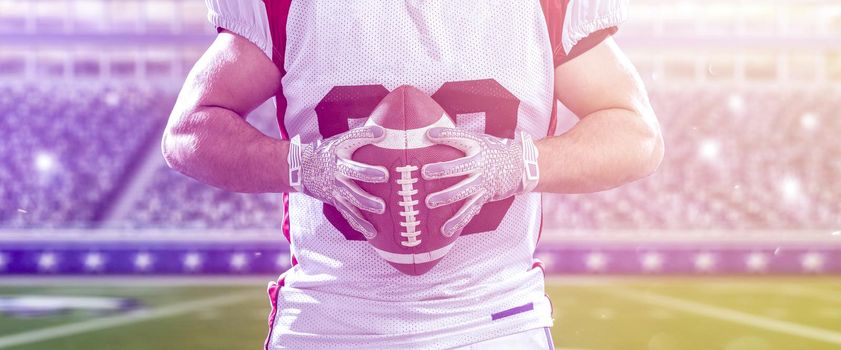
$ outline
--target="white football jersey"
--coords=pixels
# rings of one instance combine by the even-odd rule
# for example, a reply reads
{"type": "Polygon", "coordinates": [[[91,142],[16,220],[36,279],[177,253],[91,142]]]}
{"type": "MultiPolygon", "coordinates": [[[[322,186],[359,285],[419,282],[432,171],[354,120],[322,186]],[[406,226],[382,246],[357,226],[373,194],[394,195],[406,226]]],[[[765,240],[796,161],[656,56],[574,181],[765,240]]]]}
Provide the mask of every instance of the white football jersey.
{"type": "MultiPolygon", "coordinates": [[[[611,35],[627,13],[625,0],[587,1],[563,0],[346,0],[207,0],[211,24],[243,36],[261,48],[282,72],[282,91],[275,98],[283,137],[300,135],[303,143],[334,135],[364,124],[369,113],[390,90],[402,85],[413,85],[433,97],[446,111],[458,128],[510,138],[522,130],[539,139],[554,132],[554,68],[611,35]]],[[[432,269],[419,277],[402,274],[381,258],[359,232],[352,230],[335,208],[299,193],[285,195],[284,233],[290,242],[293,266],[270,291],[277,310],[271,316],[267,349],[436,349],[451,348],[552,325],[551,305],[544,292],[544,275],[533,255],[541,230],[541,194],[533,193],[487,204],[462,233],[448,254],[432,269]]]]}

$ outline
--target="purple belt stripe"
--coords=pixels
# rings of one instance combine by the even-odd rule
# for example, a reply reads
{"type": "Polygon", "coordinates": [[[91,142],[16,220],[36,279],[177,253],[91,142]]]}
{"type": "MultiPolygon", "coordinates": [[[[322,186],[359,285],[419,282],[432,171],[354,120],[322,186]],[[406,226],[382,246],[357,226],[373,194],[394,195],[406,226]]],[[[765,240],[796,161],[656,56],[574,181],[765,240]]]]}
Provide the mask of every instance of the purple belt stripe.
{"type": "Polygon", "coordinates": [[[491,315],[493,321],[521,313],[533,310],[533,303],[529,303],[524,305],[519,306],[509,309],[498,312],[491,315]]]}

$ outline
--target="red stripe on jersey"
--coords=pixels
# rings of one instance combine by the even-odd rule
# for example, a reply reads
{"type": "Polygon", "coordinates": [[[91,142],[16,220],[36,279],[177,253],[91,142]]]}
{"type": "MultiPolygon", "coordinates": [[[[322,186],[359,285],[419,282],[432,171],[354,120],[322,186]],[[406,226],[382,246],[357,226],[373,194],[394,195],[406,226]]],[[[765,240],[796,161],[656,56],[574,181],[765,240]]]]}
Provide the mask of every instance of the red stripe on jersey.
{"type": "MultiPolygon", "coordinates": [[[[554,97],[552,103],[553,103],[551,112],[549,125],[547,133],[548,137],[554,136],[556,129],[557,124],[557,120],[558,106],[557,108],[558,100],[554,97]]],[[[556,96],[557,91],[553,92],[553,96],[556,96]]]]}
{"type": "Polygon", "coordinates": [[[538,232],[538,236],[537,238],[536,245],[539,244],[542,233],[544,221],[543,202],[543,193],[540,193],[541,198],[540,209],[540,224],[538,232]]]}
{"type": "Polygon", "coordinates": [[[288,215],[289,209],[289,193],[283,193],[282,196],[283,215],[282,222],[282,232],[284,236],[288,243],[291,243],[291,230],[289,214],[288,215]]]}
{"type": "Polygon", "coordinates": [[[285,284],[285,279],[286,273],[284,273],[275,281],[268,282],[267,293],[270,300],[271,310],[268,319],[269,332],[264,344],[264,349],[269,350],[269,348],[276,318],[277,312],[279,311],[278,298],[281,289],[285,284]]]}
{"type": "MultiPolygon", "coordinates": [[[[284,66],[286,43],[286,28],[291,0],[264,0],[273,45],[272,50],[272,61],[280,72],[282,78],[286,73],[284,66]]],[[[287,105],[287,101],[283,92],[282,83],[279,91],[275,94],[277,111],[276,115],[282,139],[289,139],[289,135],[285,125],[284,117],[287,105]]],[[[282,229],[284,237],[291,243],[289,209],[289,197],[287,192],[282,195],[283,211],[283,216],[282,229]]]]}
{"type": "Polygon", "coordinates": [[[591,33],[586,38],[582,39],[575,44],[569,53],[564,50],[563,43],[563,35],[564,21],[569,4],[569,0],[541,0],[541,4],[544,14],[553,55],[553,59],[555,67],[572,59],[587,51],[617,31],[618,27],[611,27],[591,33]]]}
{"type": "MultiPolygon", "coordinates": [[[[553,55],[554,66],[557,67],[562,61],[562,59],[565,54],[562,43],[563,25],[568,0],[541,0],[541,4],[543,11],[550,41],[551,48],[553,55]]],[[[553,99],[552,109],[547,136],[553,136],[556,130],[557,118],[557,100],[553,99]]],[[[552,94],[556,97],[557,90],[552,94]]]]}
{"type": "Polygon", "coordinates": [[[536,268],[540,268],[545,274],[545,269],[544,264],[541,260],[537,259],[534,259],[531,267],[532,269],[536,268]]]}
{"type": "MultiPolygon", "coordinates": [[[[292,0],[279,1],[273,0],[264,0],[273,45],[272,50],[272,61],[280,72],[282,78],[286,73],[284,66],[286,43],[286,27],[289,11],[292,0]]],[[[287,104],[282,85],[276,95],[277,103],[277,117],[281,133],[282,139],[288,139],[289,136],[285,126],[284,119],[287,104]]]]}
{"type": "MultiPolygon", "coordinates": [[[[291,4],[291,0],[264,0],[273,45],[272,50],[272,61],[278,69],[282,78],[286,73],[284,66],[286,43],[286,25],[291,4]]],[[[269,318],[269,332],[264,344],[264,349],[268,350],[271,340],[274,327],[274,322],[279,308],[277,299],[281,289],[284,285],[286,272],[283,273],[277,281],[269,285],[268,291],[272,309],[269,318]]],[[[282,85],[275,96],[276,100],[276,115],[282,139],[289,139],[289,135],[285,125],[285,115],[287,104],[282,85]]],[[[285,192],[282,196],[283,212],[282,232],[285,238],[291,244],[289,208],[289,194],[285,192]]],[[[293,255],[291,259],[292,266],[296,265],[297,261],[293,255]]]]}
{"type": "Polygon", "coordinates": [[[562,58],[566,55],[562,43],[564,19],[568,3],[568,0],[541,0],[541,4],[544,14],[552,50],[554,63],[556,67],[560,65],[562,58]]]}

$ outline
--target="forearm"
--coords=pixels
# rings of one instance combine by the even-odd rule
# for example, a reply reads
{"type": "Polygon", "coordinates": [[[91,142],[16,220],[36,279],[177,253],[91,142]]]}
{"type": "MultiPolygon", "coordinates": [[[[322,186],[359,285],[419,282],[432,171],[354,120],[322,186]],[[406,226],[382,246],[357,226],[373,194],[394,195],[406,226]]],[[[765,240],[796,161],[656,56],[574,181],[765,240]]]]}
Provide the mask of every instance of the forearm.
{"type": "Polygon", "coordinates": [[[626,109],[615,108],[598,111],[586,116],[569,131],[561,135],[543,139],[536,143],[539,153],[540,181],[535,191],[558,193],[584,193],[595,192],[613,188],[649,175],[656,169],[662,159],[663,145],[658,126],[653,115],[640,116],[637,112],[626,109]]]}
{"type": "Polygon", "coordinates": [[[201,182],[230,191],[250,193],[287,192],[291,190],[288,184],[288,166],[287,162],[288,142],[272,138],[262,133],[232,111],[218,107],[200,107],[188,112],[188,116],[176,119],[185,121],[167,127],[162,145],[164,155],[170,167],[201,182]]]}

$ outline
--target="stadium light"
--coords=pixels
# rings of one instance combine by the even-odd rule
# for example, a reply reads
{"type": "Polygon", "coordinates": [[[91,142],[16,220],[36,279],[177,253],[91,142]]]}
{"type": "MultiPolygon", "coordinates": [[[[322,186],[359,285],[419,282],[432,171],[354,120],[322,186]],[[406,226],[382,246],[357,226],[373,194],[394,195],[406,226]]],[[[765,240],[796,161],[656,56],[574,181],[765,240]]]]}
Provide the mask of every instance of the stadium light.
{"type": "Polygon", "coordinates": [[[231,256],[230,261],[230,266],[232,270],[237,271],[242,271],[247,267],[249,262],[247,256],[243,253],[236,253],[231,256]]]}
{"type": "Polygon", "coordinates": [[[121,99],[119,94],[117,92],[113,91],[109,91],[104,97],[104,101],[107,105],[111,107],[115,107],[119,104],[121,99]]]}
{"type": "Polygon", "coordinates": [[[699,149],[699,155],[704,159],[712,161],[717,161],[719,157],[721,149],[721,145],[719,141],[714,139],[708,139],[701,142],[699,149]]]}
{"type": "Polygon", "coordinates": [[[587,268],[591,271],[602,271],[606,267],[607,263],[607,258],[604,254],[596,252],[592,252],[586,256],[585,261],[587,268]]]}
{"type": "Polygon", "coordinates": [[[105,263],[104,258],[100,253],[93,252],[86,255],[84,259],[84,263],[85,267],[88,271],[98,271],[102,269],[105,263]]]}
{"type": "Polygon", "coordinates": [[[134,260],[134,264],[135,268],[139,271],[145,271],[149,269],[153,263],[153,259],[149,253],[141,252],[136,255],[134,260]]]}
{"type": "Polygon", "coordinates": [[[654,272],[659,271],[662,267],[664,261],[663,256],[659,254],[654,252],[649,252],[644,255],[641,260],[641,264],[645,272],[654,272]]]}
{"type": "Polygon", "coordinates": [[[716,263],[716,258],[712,254],[708,253],[701,253],[696,255],[694,261],[694,265],[697,271],[702,272],[708,272],[712,271],[716,263]]]}
{"type": "Polygon", "coordinates": [[[819,272],[823,267],[825,262],[825,258],[823,254],[818,253],[814,252],[804,254],[801,258],[801,265],[804,271],[809,272],[819,272]]]}
{"type": "Polygon", "coordinates": [[[37,264],[40,271],[52,271],[56,267],[58,263],[58,259],[55,253],[46,252],[41,254],[38,258],[37,264]]]}
{"type": "Polygon", "coordinates": [[[769,261],[768,257],[764,253],[755,252],[750,254],[746,257],[745,262],[747,269],[752,272],[764,272],[767,268],[769,261]]]}
{"type": "Polygon", "coordinates": [[[199,269],[203,263],[201,255],[198,253],[193,252],[185,255],[183,260],[184,268],[189,271],[195,271],[199,269]]]}
{"type": "Polygon", "coordinates": [[[813,113],[805,113],[800,119],[800,123],[802,128],[808,131],[811,131],[815,129],[819,126],[819,122],[817,116],[813,113]]]}
{"type": "Polygon", "coordinates": [[[57,166],[57,162],[54,155],[47,152],[41,151],[36,154],[34,164],[37,171],[41,173],[49,173],[53,171],[57,166]]]}
{"type": "Polygon", "coordinates": [[[275,261],[275,265],[280,268],[285,269],[289,267],[290,266],[289,257],[287,254],[281,253],[282,254],[278,254],[275,261]]]}
{"type": "Polygon", "coordinates": [[[731,94],[728,99],[728,106],[730,110],[731,111],[735,113],[739,113],[743,112],[745,106],[744,105],[744,101],[741,95],[737,94],[731,94]]]}
{"type": "Polygon", "coordinates": [[[786,176],[782,181],[780,185],[780,190],[785,200],[790,201],[794,201],[799,199],[802,194],[800,182],[796,177],[790,176],[786,176]]]}

